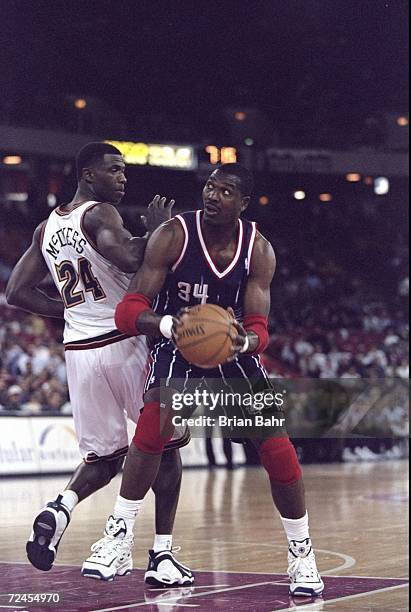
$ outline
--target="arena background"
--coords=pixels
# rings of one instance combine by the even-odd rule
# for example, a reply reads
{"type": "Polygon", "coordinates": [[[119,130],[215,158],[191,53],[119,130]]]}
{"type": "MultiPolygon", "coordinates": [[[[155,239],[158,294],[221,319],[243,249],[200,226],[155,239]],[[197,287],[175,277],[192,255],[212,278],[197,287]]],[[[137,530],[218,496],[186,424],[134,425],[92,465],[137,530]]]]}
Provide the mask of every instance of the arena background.
{"type": "MultiPolygon", "coordinates": [[[[233,2],[176,2],[171,9],[166,2],[2,1],[0,9],[0,379],[0,475],[20,475],[71,471],[78,459],[71,419],[65,372],[61,324],[7,306],[4,291],[11,270],[30,242],[33,230],[55,206],[70,199],[76,187],[74,155],[83,144],[93,140],[117,141],[129,161],[127,193],[119,211],[135,236],[144,232],[140,216],[156,192],[176,199],[175,213],[200,207],[202,182],[219,163],[238,160],[254,171],[256,189],[245,217],[258,221],[260,231],[272,242],[277,256],[277,272],[272,286],[271,337],[263,360],[272,377],[292,378],[397,380],[409,383],[408,263],[408,3],[402,0],[328,0],[233,2]]],[[[363,424],[362,432],[339,441],[295,439],[302,463],[372,464],[394,471],[399,490],[403,491],[408,455],[408,401],[394,393],[363,424]]],[[[251,450],[198,439],[184,455],[185,466],[226,467],[257,463],[251,450]]],[[[308,406],[302,416],[311,421],[322,418],[321,407],[308,406]]],[[[22,543],[31,523],[29,517],[22,528],[22,543]]],[[[48,280],[43,289],[53,290],[48,280]]]]}

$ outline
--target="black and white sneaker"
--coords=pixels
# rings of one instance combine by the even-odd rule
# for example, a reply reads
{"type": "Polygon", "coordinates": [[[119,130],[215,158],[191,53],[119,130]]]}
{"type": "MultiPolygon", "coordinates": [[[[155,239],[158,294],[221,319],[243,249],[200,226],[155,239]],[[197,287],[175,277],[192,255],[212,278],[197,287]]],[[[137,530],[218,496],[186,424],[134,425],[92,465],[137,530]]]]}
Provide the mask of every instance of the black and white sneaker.
{"type": "Polygon", "coordinates": [[[132,534],[127,534],[127,528],[124,519],[110,516],[107,521],[103,537],[91,546],[92,553],[84,562],[81,570],[81,574],[86,577],[102,580],[109,581],[113,580],[117,576],[122,576],[130,574],[133,567],[132,550],[134,539],[132,534]]]}
{"type": "Polygon", "coordinates": [[[194,577],[190,569],[178,562],[174,556],[172,551],[167,550],[156,552],[149,550],[149,561],[147,570],[145,574],[145,582],[150,585],[155,586],[178,586],[191,585],[194,581],[194,577]]]}
{"type": "Polygon", "coordinates": [[[288,559],[288,573],[290,580],[290,595],[296,597],[314,597],[320,595],[324,589],[324,584],[318,571],[316,565],[315,555],[311,545],[311,541],[308,537],[307,539],[300,541],[293,540],[289,542],[288,559]]]}
{"type": "Polygon", "coordinates": [[[53,501],[48,503],[40,512],[36,517],[33,524],[33,530],[26,544],[26,550],[28,558],[31,564],[38,569],[44,571],[50,570],[54,562],[60,541],[70,521],[70,512],[61,502],[62,496],[60,495],[53,501]]]}

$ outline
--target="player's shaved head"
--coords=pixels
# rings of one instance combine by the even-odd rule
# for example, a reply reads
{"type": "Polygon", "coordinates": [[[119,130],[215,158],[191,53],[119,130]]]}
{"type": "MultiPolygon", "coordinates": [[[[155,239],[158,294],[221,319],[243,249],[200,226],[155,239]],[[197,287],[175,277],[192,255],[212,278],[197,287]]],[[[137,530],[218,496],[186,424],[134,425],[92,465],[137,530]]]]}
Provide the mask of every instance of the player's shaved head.
{"type": "Polygon", "coordinates": [[[253,193],[254,181],[252,173],[244,166],[238,163],[228,163],[222,165],[218,167],[216,171],[218,174],[222,174],[235,176],[238,178],[239,186],[242,196],[249,196],[253,193]]]}
{"type": "Polygon", "coordinates": [[[76,159],[76,168],[78,181],[82,178],[82,173],[83,169],[88,167],[98,161],[102,160],[105,154],[116,155],[122,156],[120,151],[114,146],[104,142],[91,142],[84,146],[78,153],[76,159]]]}

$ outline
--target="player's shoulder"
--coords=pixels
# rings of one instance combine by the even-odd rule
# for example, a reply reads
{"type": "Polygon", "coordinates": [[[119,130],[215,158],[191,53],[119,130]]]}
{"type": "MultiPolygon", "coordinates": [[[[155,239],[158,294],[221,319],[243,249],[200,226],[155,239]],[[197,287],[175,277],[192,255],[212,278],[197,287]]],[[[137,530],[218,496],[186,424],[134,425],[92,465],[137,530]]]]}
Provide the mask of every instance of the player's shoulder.
{"type": "Polygon", "coordinates": [[[259,250],[262,254],[263,253],[267,255],[270,254],[275,257],[274,249],[273,246],[269,240],[259,231],[256,232],[255,244],[255,248],[259,250]]]}
{"type": "Polygon", "coordinates": [[[148,244],[153,243],[171,246],[179,242],[184,239],[184,231],[183,227],[181,223],[177,217],[174,217],[164,222],[158,227],[154,231],[151,236],[148,244]]]}
{"type": "Polygon", "coordinates": [[[257,232],[251,258],[251,270],[255,272],[265,270],[267,273],[274,274],[276,266],[276,258],[273,246],[270,241],[259,232],[257,232]]]}
{"type": "Polygon", "coordinates": [[[33,243],[37,244],[40,248],[42,245],[43,239],[46,226],[49,219],[49,218],[45,219],[38,224],[34,231],[33,236],[33,243]]]}
{"type": "Polygon", "coordinates": [[[108,202],[89,202],[90,205],[82,211],[84,226],[90,232],[94,232],[105,226],[111,226],[115,223],[119,223],[121,220],[120,214],[114,205],[108,202]]]}
{"type": "Polygon", "coordinates": [[[90,219],[99,219],[103,220],[115,216],[119,216],[119,212],[117,210],[114,205],[108,202],[88,202],[89,206],[84,210],[82,212],[85,218],[90,219]]]}

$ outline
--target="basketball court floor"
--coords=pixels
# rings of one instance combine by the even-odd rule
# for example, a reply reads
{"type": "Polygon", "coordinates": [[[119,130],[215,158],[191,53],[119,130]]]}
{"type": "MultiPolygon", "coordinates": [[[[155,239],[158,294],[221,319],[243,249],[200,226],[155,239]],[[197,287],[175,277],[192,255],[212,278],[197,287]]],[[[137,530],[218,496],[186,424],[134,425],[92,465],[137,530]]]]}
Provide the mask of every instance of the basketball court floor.
{"type": "Polygon", "coordinates": [[[38,572],[26,561],[25,544],[34,515],[43,504],[55,496],[67,481],[67,477],[19,478],[1,478],[0,486],[0,610],[25,611],[102,612],[144,610],[165,612],[206,611],[271,612],[284,610],[393,611],[408,610],[408,462],[387,462],[304,466],[311,531],[319,567],[326,586],[324,597],[315,599],[289,599],[286,572],[286,544],[278,514],[274,512],[264,472],[259,468],[240,468],[235,471],[198,469],[185,469],[181,497],[174,534],[174,544],[182,547],[177,557],[195,571],[196,581],[192,587],[181,589],[154,589],[144,587],[143,576],[153,532],[153,501],[151,494],[137,522],[134,555],[135,570],[131,574],[108,583],[81,578],[80,565],[88,555],[90,545],[101,537],[107,515],[111,512],[120,482],[118,477],[107,487],[78,506],[61,544],[57,562],[49,573],[38,572]],[[55,594],[42,603],[11,595],[28,594],[55,594]]]}

